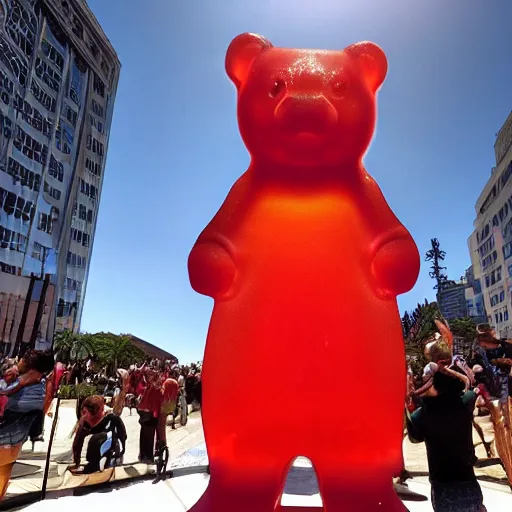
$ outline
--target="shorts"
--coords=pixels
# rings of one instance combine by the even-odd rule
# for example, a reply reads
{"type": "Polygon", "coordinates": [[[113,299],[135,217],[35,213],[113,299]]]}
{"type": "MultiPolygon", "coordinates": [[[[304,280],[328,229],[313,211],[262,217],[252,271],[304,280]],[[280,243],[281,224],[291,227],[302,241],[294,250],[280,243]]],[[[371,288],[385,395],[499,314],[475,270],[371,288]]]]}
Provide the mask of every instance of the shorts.
{"type": "Polygon", "coordinates": [[[431,495],[432,505],[435,512],[481,512],[483,503],[483,495],[478,481],[475,479],[474,481],[464,482],[443,483],[439,482],[431,482],[431,495]]]}
{"type": "Polygon", "coordinates": [[[173,414],[176,408],[176,401],[174,400],[175,401],[170,401],[163,404],[162,403],[161,410],[161,414],[165,414],[168,415],[173,414]]]}

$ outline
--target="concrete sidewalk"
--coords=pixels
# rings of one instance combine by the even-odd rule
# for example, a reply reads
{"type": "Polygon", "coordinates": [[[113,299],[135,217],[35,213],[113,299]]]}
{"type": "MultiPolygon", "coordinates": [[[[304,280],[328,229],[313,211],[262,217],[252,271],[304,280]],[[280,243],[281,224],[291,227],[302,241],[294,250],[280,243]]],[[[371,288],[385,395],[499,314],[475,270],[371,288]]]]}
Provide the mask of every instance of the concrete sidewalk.
{"type": "MultiPolygon", "coordinates": [[[[30,442],[25,443],[21,454],[13,470],[13,474],[5,500],[29,492],[35,492],[41,490],[45,464],[53,418],[46,417],[44,434],[45,442],[36,443],[34,452],[30,442]]],[[[61,401],[57,426],[52,447],[48,485],[48,490],[58,489],[63,483],[67,466],[72,464],[72,439],[70,435],[76,423],[75,401],[71,400],[61,401]]],[[[201,417],[200,413],[191,413],[187,425],[183,427],[176,422],[177,429],[173,431],[169,425],[167,429],[167,437],[171,460],[175,458],[203,441],[203,434],[201,417]]],[[[134,409],[131,416],[129,409],[125,408],[122,416],[127,432],[126,452],[124,458],[124,465],[130,465],[132,476],[141,476],[153,470],[153,466],[138,463],[140,426],[138,422],[139,416],[134,409]]],[[[82,455],[84,456],[87,445],[86,441],[82,455]]]]}
{"type": "MultiPolygon", "coordinates": [[[[425,443],[416,444],[410,443],[407,438],[404,442],[404,455],[407,470],[414,474],[421,474],[428,475],[428,466],[425,443]]],[[[506,474],[501,465],[499,463],[483,467],[475,467],[475,472],[477,477],[508,485],[506,474]]],[[[494,438],[493,427],[489,416],[477,417],[476,421],[483,430],[486,441],[491,442],[494,438]]],[[[488,463],[487,454],[476,431],[473,428],[473,441],[476,446],[476,453],[477,457],[481,463],[488,463]]],[[[497,459],[496,451],[493,443],[493,449],[497,459]]]]}
{"type": "MultiPolygon", "coordinates": [[[[207,463],[201,417],[200,413],[192,413],[186,426],[173,431],[169,426],[167,432],[171,458],[168,469],[207,463]]],[[[41,491],[41,487],[47,448],[47,441],[50,435],[52,419],[48,417],[45,428],[46,443],[37,443],[34,454],[30,452],[31,446],[27,443],[14,471],[6,498],[12,497],[29,492],[41,491]]],[[[70,434],[76,421],[74,401],[62,401],[58,425],[52,449],[48,486],[48,490],[54,490],[62,487],[66,470],[72,459],[70,434]]],[[[153,466],[138,464],[138,448],[139,432],[138,415],[134,410],[131,416],[126,408],[122,416],[127,430],[128,438],[124,462],[131,465],[125,471],[121,469],[116,474],[116,479],[142,476],[153,470],[153,466]]],[[[428,465],[424,443],[412,444],[406,439],[404,443],[404,455],[407,469],[412,473],[416,482],[428,475],[428,465]]],[[[477,477],[497,485],[506,492],[510,493],[505,473],[499,463],[476,469],[477,477]]],[[[492,426],[489,417],[476,418],[483,430],[488,441],[492,440],[492,426]]],[[[484,445],[478,444],[476,450],[478,458],[487,461],[484,445]]],[[[474,444],[481,443],[475,430],[474,435],[474,444]]]]}

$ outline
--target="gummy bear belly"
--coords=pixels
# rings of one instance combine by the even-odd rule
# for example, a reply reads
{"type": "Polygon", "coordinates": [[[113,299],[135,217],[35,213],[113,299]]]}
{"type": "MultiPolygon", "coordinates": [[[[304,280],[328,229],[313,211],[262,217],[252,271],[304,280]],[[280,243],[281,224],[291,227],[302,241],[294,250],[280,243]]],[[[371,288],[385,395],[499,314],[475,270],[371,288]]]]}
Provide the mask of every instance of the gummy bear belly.
{"type": "MultiPolygon", "coordinates": [[[[235,244],[240,255],[235,296],[229,301],[216,303],[211,323],[205,361],[213,372],[213,366],[221,368],[225,377],[223,393],[227,396],[237,392],[232,383],[259,380],[263,374],[271,378],[275,376],[302,399],[307,410],[320,392],[314,383],[320,379],[324,388],[338,389],[340,378],[347,377],[351,386],[366,374],[372,375],[372,381],[389,382],[389,375],[396,375],[400,386],[404,365],[400,352],[403,348],[401,325],[395,300],[382,300],[376,295],[370,279],[369,236],[364,230],[360,212],[351,203],[327,200],[303,205],[266,204],[254,209],[246,220],[242,236],[235,244]]],[[[246,388],[246,396],[250,402],[262,401],[261,389],[246,388]]],[[[289,403],[291,413],[297,414],[296,403],[289,403]]]]}

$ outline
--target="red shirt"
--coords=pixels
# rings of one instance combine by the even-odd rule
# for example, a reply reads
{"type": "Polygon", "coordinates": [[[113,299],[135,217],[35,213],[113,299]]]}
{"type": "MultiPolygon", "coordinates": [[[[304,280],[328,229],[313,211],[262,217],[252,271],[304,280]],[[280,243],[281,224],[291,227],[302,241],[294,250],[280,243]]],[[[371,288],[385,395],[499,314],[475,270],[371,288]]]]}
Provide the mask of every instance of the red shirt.
{"type": "Polygon", "coordinates": [[[139,403],[138,410],[145,411],[153,413],[153,417],[158,417],[163,401],[163,395],[161,387],[156,387],[152,385],[149,385],[144,392],[142,396],[141,402],[139,403]]]}
{"type": "Polygon", "coordinates": [[[163,402],[166,403],[171,402],[175,402],[177,398],[179,389],[178,382],[171,378],[169,378],[164,381],[163,386],[163,402]]]}

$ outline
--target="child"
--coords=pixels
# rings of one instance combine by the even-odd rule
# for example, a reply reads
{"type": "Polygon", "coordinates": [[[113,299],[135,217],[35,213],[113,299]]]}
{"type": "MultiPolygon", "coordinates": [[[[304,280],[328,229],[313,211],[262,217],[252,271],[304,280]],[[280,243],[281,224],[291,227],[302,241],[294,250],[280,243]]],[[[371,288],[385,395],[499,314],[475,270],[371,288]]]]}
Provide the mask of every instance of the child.
{"type": "MultiPolygon", "coordinates": [[[[43,410],[46,391],[44,376],[52,371],[54,364],[54,359],[51,352],[46,352],[33,350],[29,350],[20,361],[17,368],[20,376],[14,380],[3,389],[0,389],[0,415],[3,416],[5,412],[9,411],[15,413],[23,413],[32,411],[43,410]]],[[[11,379],[16,375],[16,371],[12,367],[8,378],[11,379]]]]}
{"type": "MultiPolygon", "coordinates": [[[[2,381],[0,379],[0,391],[8,391],[18,384],[17,383],[19,372],[17,366],[13,366],[5,370],[2,381]]],[[[3,417],[6,405],[8,401],[8,397],[4,395],[0,395],[0,417],[3,417]]]]}
{"type": "Polygon", "coordinates": [[[3,379],[0,380],[0,390],[4,390],[8,387],[15,381],[18,379],[19,373],[17,366],[16,367],[15,365],[8,368],[4,371],[3,379]]]}

